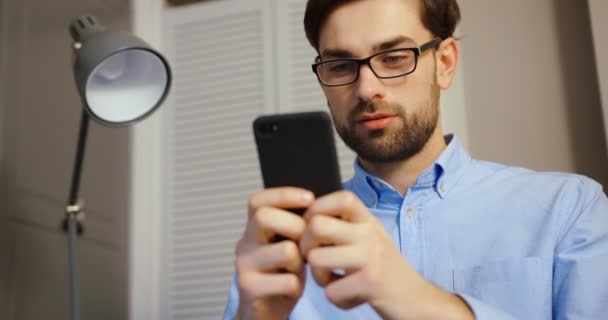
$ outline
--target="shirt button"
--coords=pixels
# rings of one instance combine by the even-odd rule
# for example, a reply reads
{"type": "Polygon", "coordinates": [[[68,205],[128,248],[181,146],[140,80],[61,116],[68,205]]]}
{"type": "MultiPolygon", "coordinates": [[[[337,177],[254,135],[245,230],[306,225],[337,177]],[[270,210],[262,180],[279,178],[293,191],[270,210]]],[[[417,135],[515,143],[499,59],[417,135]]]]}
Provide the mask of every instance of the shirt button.
{"type": "Polygon", "coordinates": [[[375,198],[371,198],[370,201],[371,206],[375,206],[376,204],[376,199],[375,198]]]}
{"type": "Polygon", "coordinates": [[[412,218],[415,212],[414,209],[410,208],[408,208],[406,212],[407,216],[411,218],[411,216],[412,218]]]}
{"type": "Polygon", "coordinates": [[[440,190],[441,192],[445,192],[446,188],[446,186],[444,182],[443,181],[440,185],[440,190]]]}

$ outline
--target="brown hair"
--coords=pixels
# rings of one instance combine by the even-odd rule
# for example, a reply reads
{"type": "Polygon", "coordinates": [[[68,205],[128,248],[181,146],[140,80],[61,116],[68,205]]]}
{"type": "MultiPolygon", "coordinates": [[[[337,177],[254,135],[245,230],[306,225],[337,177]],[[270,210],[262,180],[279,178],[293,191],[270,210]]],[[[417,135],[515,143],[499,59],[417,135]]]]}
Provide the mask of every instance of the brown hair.
{"type": "MultiPolygon", "coordinates": [[[[424,26],[436,36],[445,39],[453,36],[456,27],[460,20],[460,10],[456,0],[417,0],[421,2],[421,19],[424,26]]],[[[330,14],[339,7],[346,4],[354,2],[359,0],[308,0],[304,17],[304,24],[306,35],[310,43],[319,52],[319,39],[321,30],[330,14]]]]}

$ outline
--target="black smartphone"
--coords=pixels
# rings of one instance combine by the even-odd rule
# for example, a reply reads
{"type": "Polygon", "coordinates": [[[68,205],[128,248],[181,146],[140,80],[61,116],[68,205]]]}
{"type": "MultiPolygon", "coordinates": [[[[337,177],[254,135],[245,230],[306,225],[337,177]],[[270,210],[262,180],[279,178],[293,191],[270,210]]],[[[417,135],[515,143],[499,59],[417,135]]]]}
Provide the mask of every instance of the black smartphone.
{"type": "Polygon", "coordinates": [[[253,122],[253,127],[259,160],[265,188],[283,186],[293,186],[310,190],[317,197],[342,189],[339,166],[334,139],[333,125],[327,112],[317,112],[292,113],[260,116],[253,122]]]}

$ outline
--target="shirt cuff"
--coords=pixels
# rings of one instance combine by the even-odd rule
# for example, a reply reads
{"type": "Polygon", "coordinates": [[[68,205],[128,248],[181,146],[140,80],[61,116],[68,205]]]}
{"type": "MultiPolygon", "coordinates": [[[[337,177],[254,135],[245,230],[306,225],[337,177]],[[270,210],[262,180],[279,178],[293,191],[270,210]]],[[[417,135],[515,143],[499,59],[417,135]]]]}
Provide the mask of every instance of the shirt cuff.
{"type": "Polygon", "coordinates": [[[223,320],[233,320],[238,310],[239,302],[239,294],[237,284],[237,277],[236,272],[229,289],[227,305],[226,305],[223,317],[223,320]]]}
{"type": "Polygon", "coordinates": [[[473,312],[476,320],[516,320],[513,316],[500,310],[495,307],[481,301],[471,296],[464,294],[456,294],[460,297],[467,303],[473,312]]]}

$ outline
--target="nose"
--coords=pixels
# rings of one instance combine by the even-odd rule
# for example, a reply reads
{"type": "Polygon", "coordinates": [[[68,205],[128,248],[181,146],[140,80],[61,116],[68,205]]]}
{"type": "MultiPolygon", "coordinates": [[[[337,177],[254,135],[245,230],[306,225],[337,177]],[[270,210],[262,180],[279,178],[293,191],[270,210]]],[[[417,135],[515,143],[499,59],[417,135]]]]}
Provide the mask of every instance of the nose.
{"type": "Polygon", "coordinates": [[[381,79],[380,79],[374,74],[369,65],[361,65],[359,72],[359,77],[356,83],[357,87],[357,94],[360,100],[367,102],[376,99],[380,99],[384,98],[385,91],[384,90],[384,85],[381,79]]]}

